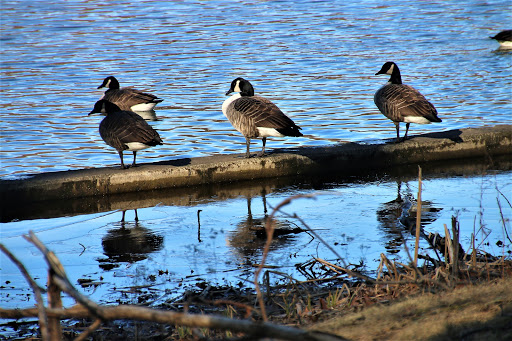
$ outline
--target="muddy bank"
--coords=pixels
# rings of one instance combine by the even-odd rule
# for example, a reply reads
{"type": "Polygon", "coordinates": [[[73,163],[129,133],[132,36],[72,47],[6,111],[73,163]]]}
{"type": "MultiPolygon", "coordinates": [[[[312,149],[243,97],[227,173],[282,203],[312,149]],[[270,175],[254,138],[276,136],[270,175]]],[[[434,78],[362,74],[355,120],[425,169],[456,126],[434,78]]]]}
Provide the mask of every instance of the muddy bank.
{"type": "Polygon", "coordinates": [[[512,284],[512,278],[509,277],[476,285],[469,285],[447,292],[435,294],[425,294],[415,297],[410,297],[397,302],[380,304],[364,309],[360,312],[348,313],[311,326],[312,330],[322,331],[336,334],[351,340],[481,340],[512,340],[512,292],[509,288],[512,284]]]}
{"type": "Polygon", "coordinates": [[[416,136],[403,143],[373,144],[348,143],[323,147],[310,147],[276,150],[266,157],[245,159],[240,155],[220,155],[190,159],[182,159],[143,165],[132,169],[122,170],[117,167],[36,174],[17,180],[0,180],[0,191],[3,201],[21,203],[98,196],[105,196],[115,194],[242,181],[246,180],[337,172],[357,174],[362,171],[399,167],[406,165],[448,160],[459,160],[467,158],[483,158],[491,163],[494,156],[512,154],[512,125],[501,125],[496,127],[457,130],[416,136]]]}

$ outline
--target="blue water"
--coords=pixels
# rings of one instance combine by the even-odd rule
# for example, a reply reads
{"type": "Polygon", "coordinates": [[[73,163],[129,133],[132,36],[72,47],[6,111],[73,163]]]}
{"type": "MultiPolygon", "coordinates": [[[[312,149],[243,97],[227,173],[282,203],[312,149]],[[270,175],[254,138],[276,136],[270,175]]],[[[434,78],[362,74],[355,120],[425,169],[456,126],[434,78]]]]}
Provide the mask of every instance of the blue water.
{"type": "MultiPolygon", "coordinates": [[[[206,281],[211,284],[253,287],[255,264],[260,264],[264,239],[257,236],[255,229],[262,226],[261,220],[272,213],[274,208],[290,196],[312,196],[297,198],[275,215],[274,224],[277,229],[311,228],[317,235],[306,232],[285,234],[274,239],[266,264],[298,280],[308,279],[294,267],[310,261],[315,257],[351,268],[355,266],[371,276],[375,276],[382,254],[392,260],[407,264],[411,261],[405,249],[414,250],[414,235],[398,221],[401,217],[414,221],[418,184],[414,177],[385,177],[378,179],[346,179],[281,186],[263,183],[247,187],[222,186],[212,197],[198,195],[193,191],[178,201],[162,198],[160,204],[148,207],[139,201],[136,223],[134,210],[126,211],[124,224],[121,211],[115,209],[137,204],[129,201],[113,203],[110,211],[55,218],[14,221],[0,225],[0,239],[25,265],[40,285],[44,286],[47,274],[46,265],[39,251],[21,237],[30,230],[34,231],[40,240],[60,258],[72,283],[94,300],[106,304],[122,302],[137,303],[140,295],[147,294],[155,305],[181,296],[185,289],[197,289],[196,284],[206,281]],[[97,285],[82,288],[78,283],[79,278],[92,280],[97,285]],[[135,291],[129,288],[143,286],[135,291]]],[[[445,224],[451,232],[451,217],[456,217],[460,225],[460,244],[467,253],[472,251],[471,237],[475,236],[476,249],[498,256],[512,257],[512,215],[512,171],[488,171],[484,174],[453,177],[424,176],[422,196],[422,232],[445,234],[445,224]]],[[[3,307],[27,307],[35,302],[31,290],[15,265],[0,252],[1,278],[0,300],[3,307]]],[[[421,237],[419,254],[439,259],[426,240],[421,237]]],[[[272,274],[270,282],[288,281],[284,277],[272,274]]],[[[65,304],[73,304],[72,300],[66,297],[65,304]]]]}
{"type": "Polygon", "coordinates": [[[497,50],[498,44],[487,37],[509,26],[512,21],[510,1],[468,1],[462,4],[458,1],[384,3],[380,1],[254,1],[182,1],[178,2],[156,1],[99,1],[93,3],[86,1],[4,1],[2,5],[1,64],[2,71],[0,117],[2,124],[0,177],[15,177],[21,174],[118,165],[118,154],[100,139],[97,129],[101,116],[86,116],[103,91],[96,89],[107,75],[115,75],[123,86],[134,86],[166,99],[155,109],[158,120],[151,122],[167,144],[140,153],[140,163],[224,153],[244,152],[244,139],[221,114],[221,106],[231,81],[239,75],[250,80],[258,93],[271,99],[303,129],[304,138],[272,138],[267,148],[322,145],[343,142],[394,138],[394,125],[379,113],[373,102],[373,94],[388,78],[374,75],[385,61],[393,60],[400,66],[404,82],[417,88],[435,105],[443,123],[411,126],[411,134],[505,123],[511,123],[512,54],[497,50]]]}
{"type": "MultiPolygon", "coordinates": [[[[156,107],[157,120],[151,121],[166,144],[138,153],[140,163],[245,151],[244,139],[225,119],[220,109],[232,79],[241,76],[250,80],[259,94],[269,97],[302,128],[303,138],[270,138],[267,148],[313,146],[356,141],[375,141],[395,138],[394,125],[379,113],[373,102],[373,94],[388,78],[374,75],[385,61],[392,60],[399,64],[404,82],[417,88],[436,106],[443,123],[411,126],[411,134],[511,123],[512,53],[497,50],[498,44],[487,37],[511,26],[511,1],[450,1],[427,2],[333,1],[136,1],[2,1],[0,118],[1,122],[0,177],[13,178],[32,173],[119,165],[117,153],[103,143],[97,131],[101,116],[86,116],[103,91],[96,89],[107,75],[115,75],[123,86],[134,86],[166,99],[156,107]]],[[[0,241],[21,259],[42,287],[46,280],[46,266],[38,251],[21,237],[31,229],[60,257],[72,282],[85,278],[97,282],[97,286],[78,288],[100,303],[136,302],[141,292],[150,295],[156,304],[180,296],[185,288],[200,282],[252,286],[254,263],[260,263],[262,242],[250,231],[265,214],[265,197],[268,212],[290,195],[315,194],[316,199],[297,199],[284,210],[299,216],[349,264],[362,264],[364,269],[374,274],[382,254],[404,263],[410,261],[396,232],[398,195],[414,203],[417,192],[416,177],[398,178],[378,173],[372,178],[280,186],[255,184],[249,189],[221,189],[207,198],[191,193],[178,201],[151,204],[118,202],[105,212],[0,223],[0,241]],[[127,211],[123,226],[121,209],[138,207],[139,223],[135,223],[133,210],[127,211]],[[252,221],[247,205],[251,201],[252,221]],[[141,285],[138,292],[129,289],[141,285]]],[[[425,232],[444,232],[445,223],[450,229],[452,216],[457,216],[461,226],[461,243],[465,250],[470,249],[472,233],[479,249],[497,255],[510,255],[512,184],[511,172],[482,168],[482,172],[460,170],[446,178],[425,174],[422,199],[431,210],[425,215],[425,232]]],[[[276,240],[267,263],[297,279],[304,279],[294,266],[318,257],[335,262],[341,261],[326,246],[305,232],[276,240]]],[[[30,307],[35,303],[30,289],[16,267],[0,253],[1,307],[30,307]]],[[[302,226],[300,221],[279,213],[276,224],[289,228],[302,226]]],[[[420,253],[435,256],[422,238],[420,253]]],[[[413,237],[405,233],[405,243],[412,250],[413,237]]]]}

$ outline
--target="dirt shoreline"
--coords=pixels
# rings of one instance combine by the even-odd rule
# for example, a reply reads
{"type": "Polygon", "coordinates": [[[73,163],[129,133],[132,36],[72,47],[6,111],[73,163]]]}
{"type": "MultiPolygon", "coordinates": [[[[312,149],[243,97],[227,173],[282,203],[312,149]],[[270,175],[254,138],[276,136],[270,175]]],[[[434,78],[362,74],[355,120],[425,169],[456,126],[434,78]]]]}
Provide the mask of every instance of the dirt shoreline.
{"type": "Polygon", "coordinates": [[[435,294],[427,293],[416,296],[403,298],[383,304],[372,305],[357,312],[342,313],[325,321],[310,325],[308,329],[332,333],[353,340],[484,340],[488,341],[499,340],[512,340],[512,277],[508,277],[477,284],[458,287],[452,290],[435,294]]]}

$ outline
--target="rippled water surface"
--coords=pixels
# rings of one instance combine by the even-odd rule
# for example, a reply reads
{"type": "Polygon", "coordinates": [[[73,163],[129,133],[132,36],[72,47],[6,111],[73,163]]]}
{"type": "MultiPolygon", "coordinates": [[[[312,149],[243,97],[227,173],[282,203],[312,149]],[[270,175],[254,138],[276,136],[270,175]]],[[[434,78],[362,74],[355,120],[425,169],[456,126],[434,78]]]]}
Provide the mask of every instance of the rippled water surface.
{"type": "Polygon", "coordinates": [[[166,144],[140,153],[140,163],[223,153],[238,153],[244,151],[244,139],[224,118],[220,108],[231,81],[239,76],[249,79],[258,93],[271,99],[303,129],[304,138],[272,138],[268,144],[269,148],[288,146],[322,145],[340,142],[391,138],[395,136],[393,124],[379,113],[373,102],[373,93],[388,79],[374,75],[385,61],[393,60],[400,66],[404,82],[417,87],[437,108],[443,123],[424,126],[413,125],[411,134],[511,122],[512,57],[510,53],[497,50],[497,43],[487,37],[508,26],[512,20],[510,1],[450,1],[428,2],[405,1],[391,5],[380,1],[178,1],[94,1],[3,1],[1,22],[2,70],[0,118],[2,123],[0,176],[14,177],[20,174],[117,165],[118,155],[100,139],[97,129],[101,116],[86,116],[103,91],[95,89],[107,75],[115,75],[123,86],[133,86],[153,93],[166,100],[156,108],[157,121],[150,122],[160,133],[166,144]]]}

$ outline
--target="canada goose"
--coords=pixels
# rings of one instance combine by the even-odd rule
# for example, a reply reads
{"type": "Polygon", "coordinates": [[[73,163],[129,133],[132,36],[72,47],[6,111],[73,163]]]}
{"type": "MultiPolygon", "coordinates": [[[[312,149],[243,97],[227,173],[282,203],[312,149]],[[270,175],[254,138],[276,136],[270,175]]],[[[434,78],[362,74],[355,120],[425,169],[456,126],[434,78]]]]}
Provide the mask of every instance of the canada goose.
{"type": "Polygon", "coordinates": [[[383,74],[391,75],[389,81],[376,92],[374,96],[374,102],[384,116],[393,121],[396,127],[397,135],[397,142],[400,142],[399,127],[399,122],[406,122],[406,132],[403,141],[407,138],[407,134],[411,123],[428,124],[432,122],[443,122],[437,116],[437,112],[434,106],[418,91],[411,86],[402,84],[401,75],[398,66],[393,62],[386,62],[381,69],[376,75],[383,74]]]}
{"type": "Polygon", "coordinates": [[[122,111],[117,105],[103,99],[96,102],[93,110],[88,114],[101,113],[107,114],[101,122],[99,126],[99,132],[102,139],[110,146],[114,148],[118,151],[121,161],[121,166],[124,170],[126,168],[123,161],[123,150],[132,151],[134,156],[132,166],[133,168],[136,164],[136,151],[163,144],[162,140],[157,131],[150,126],[144,119],[137,114],[131,111],[122,111]]]}
{"type": "Polygon", "coordinates": [[[254,89],[250,82],[240,77],[233,80],[230,89],[225,93],[228,95],[233,92],[238,92],[227,99],[223,102],[222,109],[223,113],[234,127],[238,131],[243,134],[246,139],[246,157],[250,158],[250,138],[262,138],[263,147],[258,156],[263,156],[265,151],[266,138],[270,136],[280,137],[287,136],[299,137],[304,135],[299,130],[300,128],[273,103],[269,100],[263,97],[254,95],[254,89]]]}
{"type": "Polygon", "coordinates": [[[108,89],[104,94],[104,96],[100,99],[104,99],[115,104],[123,110],[140,111],[147,111],[151,110],[159,103],[163,101],[163,100],[151,94],[140,91],[131,87],[126,87],[120,88],[120,85],[117,79],[113,75],[105,78],[102,84],[97,88],[107,87],[108,89]]]}
{"type": "Polygon", "coordinates": [[[497,40],[500,45],[500,48],[511,49],[512,49],[512,30],[505,30],[500,32],[494,36],[493,36],[489,38],[497,40]]]}

